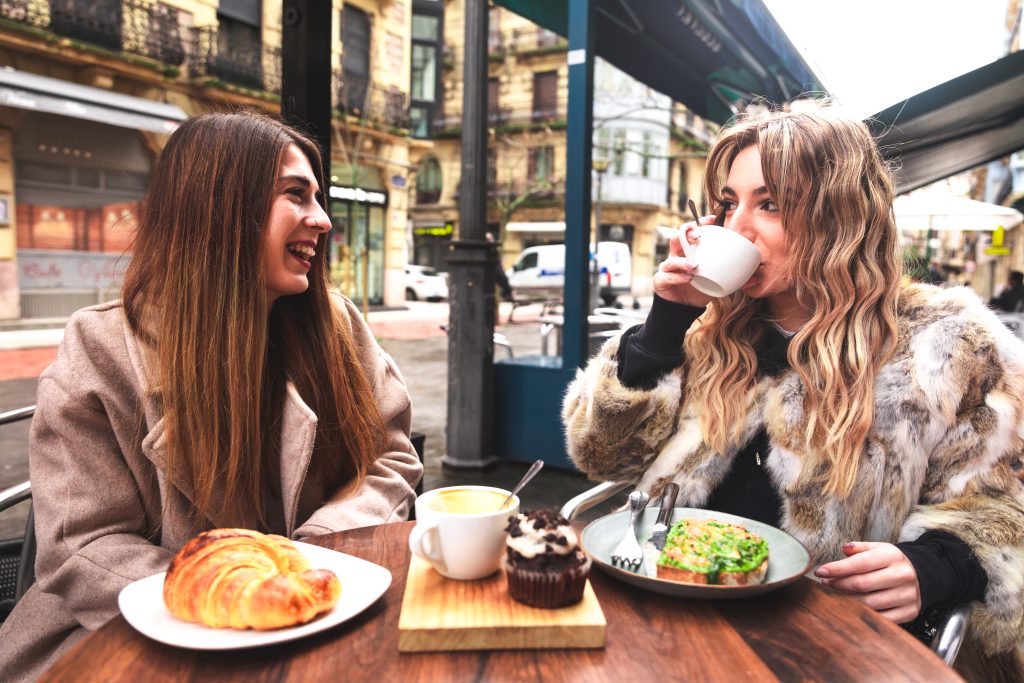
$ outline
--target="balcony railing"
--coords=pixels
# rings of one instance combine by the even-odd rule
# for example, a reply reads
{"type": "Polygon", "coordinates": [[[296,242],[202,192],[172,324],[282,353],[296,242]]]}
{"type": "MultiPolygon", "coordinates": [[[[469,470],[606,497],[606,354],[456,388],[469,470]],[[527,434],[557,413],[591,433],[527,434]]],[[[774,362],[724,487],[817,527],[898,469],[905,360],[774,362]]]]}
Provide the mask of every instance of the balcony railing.
{"type": "Polygon", "coordinates": [[[409,100],[406,94],[396,87],[385,87],[372,83],[364,76],[335,71],[334,76],[336,84],[334,105],[339,111],[389,128],[408,129],[410,125],[409,114],[409,100]]]}
{"type": "MultiPolygon", "coordinates": [[[[111,50],[147,57],[169,66],[187,66],[190,78],[209,79],[270,93],[280,94],[282,73],[281,50],[219,31],[217,26],[194,27],[186,32],[179,28],[177,10],[153,0],[0,0],[0,20],[6,20],[111,50]]],[[[409,96],[396,87],[384,87],[371,83],[367,78],[336,71],[333,75],[334,106],[341,111],[387,128],[409,129],[409,96]]]]}
{"type": "Polygon", "coordinates": [[[230,84],[273,93],[281,93],[281,49],[260,44],[233,44],[226,33],[219,33],[215,27],[207,26],[191,29],[192,48],[189,57],[189,73],[194,78],[214,78],[230,84]]]}
{"type": "Polygon", "coordinates": [[[490,54],[503,54],[507,52],[522,54],[528,54],[532,52],[554,52],[567,49],[567,41],[556,33],[545,29],[515,29],[507,32],[492,31],[488,38],[488,49],[490,54]]]}
{"type": "Polygon", "coordinates": [[[33,28],[51,31],[58,35],[111,50],[147,57],[172,66],[180,66],[185,60],[185,50],[178,22],[177,10],[152,0],[96,0],[87,3],[76,0],[0,0],[0,18],[26,25],[33,28]]]}

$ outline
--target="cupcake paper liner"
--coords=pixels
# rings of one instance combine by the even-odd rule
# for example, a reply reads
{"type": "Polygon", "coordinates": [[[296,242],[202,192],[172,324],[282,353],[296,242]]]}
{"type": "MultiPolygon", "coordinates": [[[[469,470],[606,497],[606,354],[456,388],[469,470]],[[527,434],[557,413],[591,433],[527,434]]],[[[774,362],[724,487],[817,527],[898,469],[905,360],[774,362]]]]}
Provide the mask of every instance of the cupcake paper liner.
{"type": "Polygon", "coordinates": [[[555,572],[546,572],[517,568],[509,563],[508,557],[502,559],[502,563],[506,576],[510,596],[517,601],[530,606],[544,608],[556,608],[575,604],[581,601],[592,561],[584,554],[585,562],[577,567],[555,572]]]}

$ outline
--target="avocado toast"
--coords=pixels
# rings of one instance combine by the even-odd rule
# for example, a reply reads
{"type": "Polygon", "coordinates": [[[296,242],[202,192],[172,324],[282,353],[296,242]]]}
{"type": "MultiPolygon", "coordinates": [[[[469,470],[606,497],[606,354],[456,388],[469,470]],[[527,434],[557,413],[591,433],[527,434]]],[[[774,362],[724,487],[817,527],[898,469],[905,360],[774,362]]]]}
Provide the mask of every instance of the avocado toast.
{"type": "Polygon", "coordinates": [[[712,519],[686,518],[675,523],[669,530],[662,553],[657,562],[657,577],[685,583],[702,584],[741,585],[762,583],[766,575],[768,563],[768,544],[764,539],[740,526],[712,519]]]}

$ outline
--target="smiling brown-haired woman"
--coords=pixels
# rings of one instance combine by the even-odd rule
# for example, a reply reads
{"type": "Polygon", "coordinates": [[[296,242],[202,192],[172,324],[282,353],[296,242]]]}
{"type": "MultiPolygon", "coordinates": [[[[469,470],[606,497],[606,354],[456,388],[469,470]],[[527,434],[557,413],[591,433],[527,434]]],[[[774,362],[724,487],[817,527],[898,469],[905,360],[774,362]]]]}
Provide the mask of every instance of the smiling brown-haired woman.
{"type": "Polygon", "coordinates": [[[5,680],[32,679],[75,640],[117,614],[117,592],[130,582],[165,570],[173,554],[200,529],[239,526],[299,538],[406,518],[422,468],[409,440],[410,400],[400,374],[349,300],[330,292],[325,253],[330,222],[325,210],[319,150],[304,135],[264,115],[240,113],[203,115],[187,120],[172,134],[155,167],[140,221],[121,300],[82,310],[71,318],[56,362],[41,375],[29,453],[38,538],[37,581],[0,630],[0,663],[5,680]]]}

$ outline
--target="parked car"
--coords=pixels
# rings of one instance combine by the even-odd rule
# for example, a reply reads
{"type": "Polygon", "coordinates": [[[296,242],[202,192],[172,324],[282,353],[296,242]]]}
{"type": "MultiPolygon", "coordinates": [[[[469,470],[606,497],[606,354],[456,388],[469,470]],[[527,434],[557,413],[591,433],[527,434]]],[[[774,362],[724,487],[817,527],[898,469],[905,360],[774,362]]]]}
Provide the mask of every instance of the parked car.
{"type": "MultiPolygon", "coordinates": [[[[508,279],[517,297],[543,299],[561,298],[564,284],[565,244],[555,244],[530,247],[523,250],[507,273],[508,279]]],[[[629,293],[631,287],[632,261],[629,247],[625,242],[598,242],[597,249],[597,263],[600,270],[600,296],[605,305],[613,305],[618,296],[629,293]]],[[[591,254],[595,251],[590,244],[591,254]]]]}
{"type": "Polygon", "coordinates": [[[433,267],[410,264],[405,266],[405,285],[406,299],[414,301],[418,300],[439,301],[448,297],[448,290],[446,278],[437,272],[433,267]]]}

